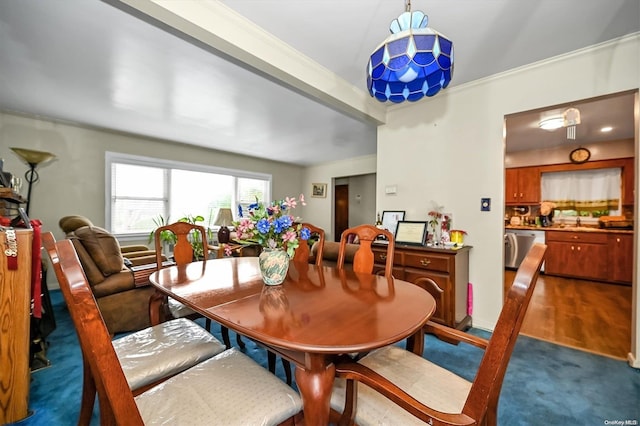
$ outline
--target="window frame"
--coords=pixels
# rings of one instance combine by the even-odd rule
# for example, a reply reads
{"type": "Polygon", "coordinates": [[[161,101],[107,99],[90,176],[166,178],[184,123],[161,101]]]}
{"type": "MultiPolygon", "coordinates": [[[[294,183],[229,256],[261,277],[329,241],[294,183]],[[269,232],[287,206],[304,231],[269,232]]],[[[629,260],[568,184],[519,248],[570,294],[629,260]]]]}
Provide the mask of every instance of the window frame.
{"type": "MultiPolygon", "coordinates": [[[[109,231],[113,231],[112,226],[112,164],[123,164],[152,167],[164,169],[168,175],[163,191],[165,195],[164,210],[168,212],[171,202],[169,189],[171,184],[170,169],[226,175],[234,177],[234,186],[232,192],[232,209],[234,213],[238,198],[238,178],[254,179],[267,181],[265,196],[265,202],[270,203],[272,191],[272,174],[220,167],[151,157],[128,154],[106,151],[105,156],[105,226],[109,231]]],[[[119,239],[125,241],[141,240],[148,238],[149,232],[139,233],[113,234],[119,239]]]]}

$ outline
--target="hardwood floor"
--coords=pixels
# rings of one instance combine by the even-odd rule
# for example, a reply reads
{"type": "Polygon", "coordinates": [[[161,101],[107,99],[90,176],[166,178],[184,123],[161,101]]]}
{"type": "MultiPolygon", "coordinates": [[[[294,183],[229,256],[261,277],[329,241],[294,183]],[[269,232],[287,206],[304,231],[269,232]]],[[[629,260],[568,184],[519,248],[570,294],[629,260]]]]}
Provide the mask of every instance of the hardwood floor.
{"type": "MultiPolygon", "coordinates": [[[[626,359],[631,347],[631,331],[632,287],[628,286],[550,276],[541,274],[537,284],[523,324],[521,334],[570,347],[618,359],[626,359]]],[[[515,271],[505,270],[505,287],[510,286],[515,276],[515,271]]]]}

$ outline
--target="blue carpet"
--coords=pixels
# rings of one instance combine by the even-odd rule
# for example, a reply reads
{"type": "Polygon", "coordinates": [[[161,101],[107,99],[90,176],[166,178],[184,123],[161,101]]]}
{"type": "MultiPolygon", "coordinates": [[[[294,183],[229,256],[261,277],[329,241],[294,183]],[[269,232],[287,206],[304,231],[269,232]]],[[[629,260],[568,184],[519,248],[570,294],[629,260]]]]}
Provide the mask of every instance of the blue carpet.
{"type": "MultiPolygon", "coordinates": [[[[558,425],[562,424],[593,425],[615,424],[611,421],[633,421],[625,424],[637,424],[640,419],[640,371],[629,367],[627,363],[562,347],[520,335],[502,389],[498,417],[500,425],[558,425]]],[[[52,366],[33,373],[30,391],[30,416],[16,425],[76,425],[79,412],[82,378],[81,356],[75,332],[60,291],[50,291],[58,328],[48,336],[49,348],[47,354],[52,366]]],[[[472,381],[483,351],[467,345],[453,346],[427,335],[424,356],[472,381]]],[[[266,368],[266,351],[245,338],[246,353],[266,368]]],[[[279,361],[277,375],[284,380],[284,372],[279,361]]],[[[97,404],[92,424],[99,425],[97,404]]],[[[213,324],[213,332],[220,341],[219,327],[213,324]]],[[[471,330],[477,335],[488,337],[488,333],[478,330],[471,330]]]]}

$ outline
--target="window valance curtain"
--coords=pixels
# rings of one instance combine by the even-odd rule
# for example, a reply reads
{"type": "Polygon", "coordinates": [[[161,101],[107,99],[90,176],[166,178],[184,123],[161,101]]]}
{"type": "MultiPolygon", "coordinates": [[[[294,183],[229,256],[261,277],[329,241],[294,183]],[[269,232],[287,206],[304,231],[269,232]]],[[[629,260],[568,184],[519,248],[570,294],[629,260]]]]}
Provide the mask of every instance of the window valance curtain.
{"type": "Polygon", "coordinates": [[[591,211],[615,210],[619,208],[621,193],[621,168],[609,168],[593,170],[569,172],[561,172],[543,173],[541,180],[541,190],[542,200],[554,203],[557,209],[562,210],[591,211]]]}

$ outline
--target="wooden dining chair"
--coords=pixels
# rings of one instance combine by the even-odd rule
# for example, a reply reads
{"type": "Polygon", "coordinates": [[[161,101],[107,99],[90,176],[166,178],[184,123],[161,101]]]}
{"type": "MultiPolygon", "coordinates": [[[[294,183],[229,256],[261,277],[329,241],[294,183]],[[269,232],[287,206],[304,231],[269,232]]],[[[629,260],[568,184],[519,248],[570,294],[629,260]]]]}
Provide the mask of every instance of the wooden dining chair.
{"type": "MultiPolygon", "coordinates": [[[[188,319],[176,319],[129,334],[112,342],[128,384],[135,396],[152,386],[224,351],[225,346],[201,327],[188,319]]],[[[91,418],[95,399],[96,389],[86,357],[83,352],[83,384],[79,425],[88,425],[91,418]]],[[[51,232],[42,233],[42,243],[52,261],[58,281],[65,280],[59,265],[59,255],[56,246],[56,242],[51,232]]]]}
{"type": "MultiPolygon", "coordinates": [[[[206,262],[209,256],[206,232],[204,227],[186,222],[174,222],[157,228],[154,233],[156,256],[156,262],[159,270],[170,265],[162,261],[164,256],[162,252],[162,234],[169,232],[176,236],[173,250],[173,260],[176,265],[184,265],[197,260],[206,262]]],[[[195,319],[204,317],[183,304],[156,291],[154,299],[162,298],[161,308],[163,314],[168,313],[171,318],[182,318],[195,319]]],[[[228,328],[221,324],[221,332],[224,343],[227,349],[231,347],[228,328]]],[[[157,316],[155,304],[153,304],[153,310],[150,315],[152,325],[163,320],[157,316]]],[[[205,326],[207,330],[211,331],[211,319],[205,317],[205,326]]],[[[244,349],[244,344],[238,334],[237,343],[244,349]]]]}
{"type": "Polygon", "coordinates": [[[372,249],[372,245],[378,236],[384,236],[388,243],[382,247],[386,247],[385,264],[384,275],[388,277],[392,276],[394,252],[394,238],[392,233],[385,229],[380,229],[372,225],[366,224],[347,229],[342,233],[337,263],[337,269],[343,269],[345,263],[347,243],[350,241],[350,236],[355,236],[354,241],[358,244],[358,248],[354,255],[353,262],[353,270],[358,273],[366,273],[371,274],[374,270],[375,257],[372,249]]]}
{"type": "MultiPolygon", "coordinates": [[[[306,228],[309,229],[312,237],[314,236],[318,238],[316,252],[315,264],[318,266],[322,266],[322,251],[324,247],[325,238],[325,234],[324,230],[309,223],[301,223],[302,228],[306,228]]],[[[303,241],[301,240],[299,245],[294,254],[293,261],[298,262],[303,262],[308,263],[311,255],[311,248],[308,243],[308,241],[303,241]]]]}
{"type": "Polygon", "coordinates": [[[68,239],[56,243],[51,262],[59,275],[60,286],[79,338],[81,348],[94,380],[100,404],[100,425],[187,424],[191,425],[220,424],[294,424],[301,415],[302,402],[298,394],[280,380],[272,375],[248,357],[235,349],[227,350],[135,396],[129,386],[111,339],[72,244],[68,239]],[[197,394],[197,404],[193,399],[197,394]]]}
{"type": "Polygon", "coordinates": [[[502,310],[489,341],[470,334],[438,324],[429,322],[425,330],[448,341],[463,342],[485,350],[474,380],[470,382],[412,352],[407,351],[397,346],[388,346],[374,351],[356,363],[348,359],[336,364],[336,380],[331,402],[332,414],[342,413],[341,419],[333,419],[340,424],[350,424],[355,421],[357,425],[386,424],[497,425],[497,407],[504,376],[540,271],[546,249],[545,244],[535,243],[519,268],[513,283],[507,294],[502,310]]]}

